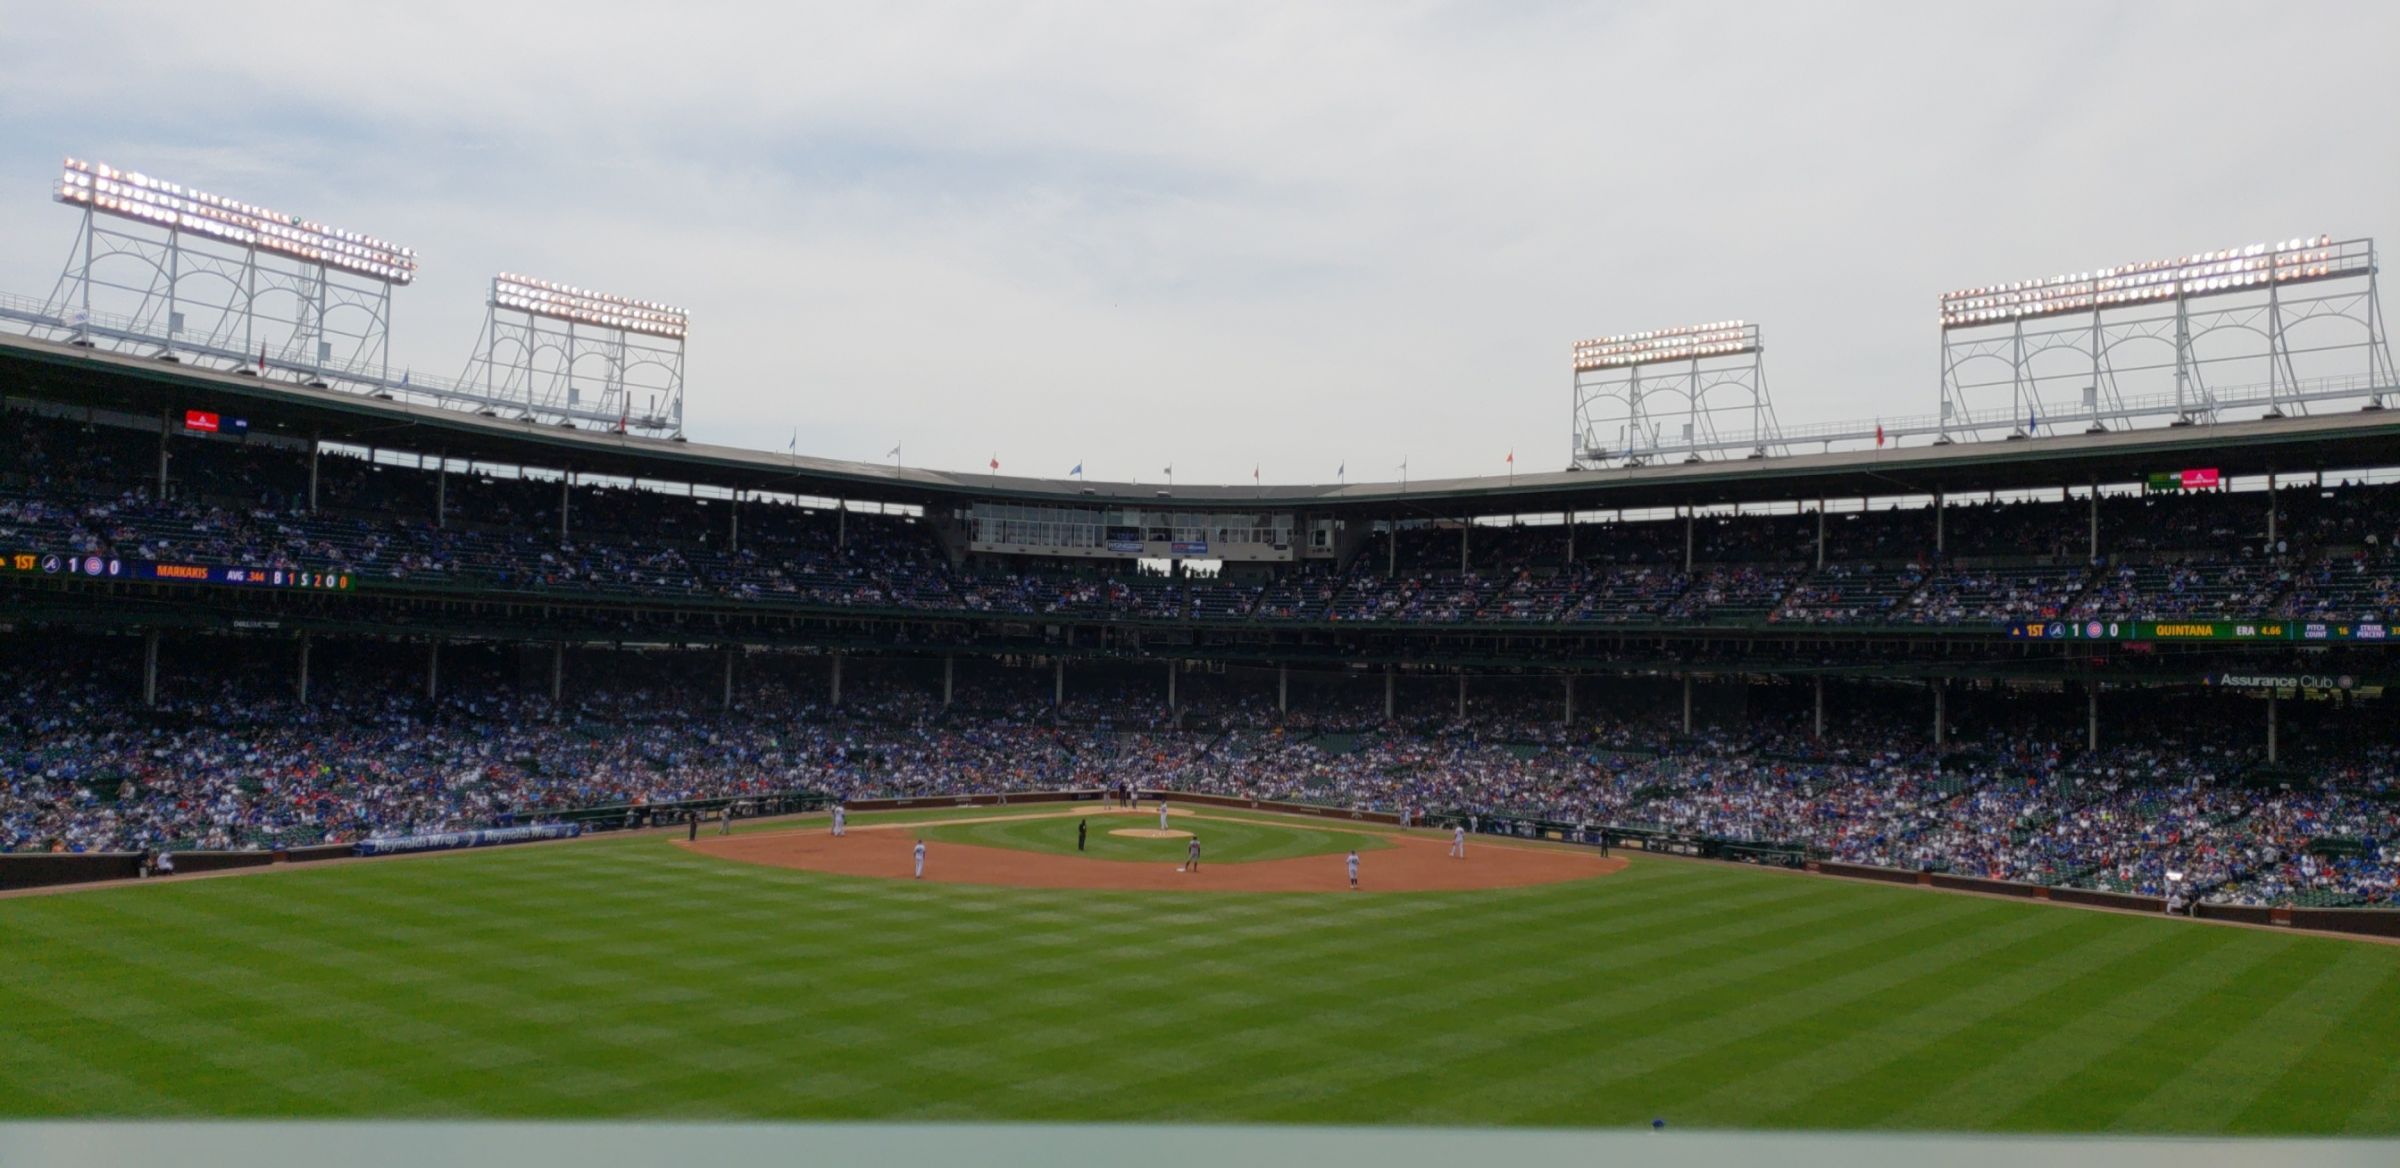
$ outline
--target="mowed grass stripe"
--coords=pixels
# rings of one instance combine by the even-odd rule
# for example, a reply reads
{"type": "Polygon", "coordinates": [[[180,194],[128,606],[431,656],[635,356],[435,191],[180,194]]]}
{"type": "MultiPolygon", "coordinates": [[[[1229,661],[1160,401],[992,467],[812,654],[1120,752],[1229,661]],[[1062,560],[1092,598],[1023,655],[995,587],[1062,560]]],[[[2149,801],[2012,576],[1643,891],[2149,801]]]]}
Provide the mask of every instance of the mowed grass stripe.
{"type": "Polygon", "coordinates": [[[1997,1119],[1997,1126],[2009,1130],[2028,1130],[2048,1126],[2052,1116],[2061,1116],[2079,1130],[2109,1130],[2124,1112],[2208,1048],[2227,1024],[2247,1023],[2263,994],[2276,1001],[2315,971],[2303,951],[2296,961],[2290,938],[2269,936],[2264,947],[2251,949],[2210,972],[2214,975],[2200,985],[2176,985],[2169,993],[2125,991],[2090,1027],[2061,1036],[2068,1040],[2053,1061],[2049,1085],[1997,1119]]]}
{"type": "Polygon", "coordinates": [[[2362,946],[2346,946],[2313,939],[2299,939],[2292,957],[2296,968],[2316,971],[2304,980],[2295,977],[2279,1000],[2260,999],[2263,1007],[2247,1025],[2213,1030],[2214,1045],[2113,1122],[2115,1127],[2143,1131],[2165,1122],[2170,1115],[2205,1114],[2207,1126],[2221,1131],[2250,1115],[2259,1098],[2340,1019],[2351,1013],[2383,980],[2390,964],[2362,946]]]}
{"type": "Polygon", "coordinates": [[[2377,1038],[2400,1033],[2400,966],[2371,960],[2373,953],[2345,954],[2345,966],[2355,961],[2375,970],[2378,978],[2348,1009],[2333,1020],[2316,1042],[2297,1052],[2279,1076],[2226,1125],[2229,1131],[2245,1133],[2273,1132],[2282,1117],[2296,1110],[2315,1110],[2345,1118],[2341,1130],[2352,1133],[2387,1132],[2400,1127],[2400,1121],[2388,1108],[2379,1113],[2374,1102],[2379,1088],[2386,1088],[2384,1099],[2393,1098],[2388,1088],[2400,1083],[2400,1056],[2377,1038]]]}
{"type": "Polygon", "coordinates": [[[2024,1038],[2070,1027],[2089,1010],[2149,978],[2204,952],[2211,937],[2183,928],[2128,929],[2095,915],[2076,922],[2076,930],[2099,937],[2101,943],[2084,945],[2023,969],[2008,985],[1963,994],[1900,1024],[1921,1027],[1929,1032],[1906,1043],[1885,1042],[1885,1027],[1861,1036],[1870,1051],[1847,1078],[1834,1073],[1809,1081],[1770,1083],[1762,1093],[1766,1121],[1771,1126],[1864,1129],[1890,1125],[1895,1110],[1932,1097],[1957,1093],[2024,1038]],[[1799,1091],[1786,1102],[1781,1087],[1799,1091]]]}
{"type": "MultiPolygon", "coordinates": [[[[1553,1064],[1506,1072],[1500,1064],[1515,1052],[1494,1052],[1493,1081],[1475,1094],[1517,1122],[1548,1124],[1599,1108],[1615,1122],[1638,1122],[1643,1114],[1661,1115],[1663,1103],[1678,1103],[1676,1114],[1686,1122],[1714,1125],[1741,1124],[1746,1107],[1715,1113],[1695,1111],[1700,1100],[1691,1085],[1713,1067],[1777,1051],[1766,1037],[1790,1023],[1797,1002],[1835,1007],[1933,967],[1946,968],[2008,938],[2003,932],[1977,927],[1990,921],[1990,913],[1937,911],[1897,916],[1881,928],[1840,934],[1846,943],[1827,949],[1806,961],[1704,993],[1680,994],[1644,1012],[1637,1021],[1613,1027],[1604,1059],[1574,1048],[1553,1064]],[[1571,1063],[1577,1073],[1561,1073],[1571,1063]]],[[[2023,921],[2010,928],[2034,933],[2023,921]]]]}
{"type": "MultiPolygon", "coordinates": [[[[1965,969],[1954,963],[1921,971],[1908,982],[1832,1010],[1798,1014],[1776,1034],[1761,1037],[1783,1053],[1770,1057],[1753,1049],[1757,1043],[1717,1047],[1711,1054],[1738,1049],[1740,1064],[1720,1067],[1705,1059],[1683,1073],[1701,1076],[1688,1089],[1700,1112],[1772,1116],[1775,1125],[1790,1127],[1846,1126],[1800,1104],[1806,1099],[1850,1094],[1856,1081],[2045,991],[2061,976],[2106,960],[2138,955],[2158,940],[2079,914],[2068,914],[2035,935],[1977,954],[1965,969]]],[[[1911,1085],[1920,1087],[1963,1072],[1956,1060],[1919,1063],[1911,1085]]]]}
{"type": "Polygon", "coordinates": [[[1646,857],[1604,881],[1487,893],[1404,896],[1174,896],[917,885],[726,864],[651,835],[0,902],[0,1115],[282,1114],[602,1117],[1241,1120],[1616,1123],[1664,1113],[1687,1123],[1873,1122],[1904,1126],[2206,1126],[2167,1100],[2206,1086],[2239,1045],[2276,1051],[2224,1080],[2245,1131],[2390,1130],[2394,1109],[2393,950],[1934,894],[1646,857]],[[2057,1091],[2100,1048],[2143,1070],[2106,1119],[2057,1091]],[[2219,1007],[2208,991],[2246,978],[2256,995],[2219,1007]],[[2154,1031],[2168,1017],[2209,1037],[2179,1044],[2154,1031]],[[2291,942],[2339,957],[2294,959],[2291,942]]]}

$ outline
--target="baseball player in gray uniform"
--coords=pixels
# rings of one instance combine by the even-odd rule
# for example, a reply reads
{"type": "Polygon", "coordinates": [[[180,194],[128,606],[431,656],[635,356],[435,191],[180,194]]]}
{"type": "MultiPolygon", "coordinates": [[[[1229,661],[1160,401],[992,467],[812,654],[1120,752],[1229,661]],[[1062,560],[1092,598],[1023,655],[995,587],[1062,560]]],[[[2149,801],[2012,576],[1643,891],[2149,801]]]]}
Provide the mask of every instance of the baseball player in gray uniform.
{"type": "Polygon", "coordinates": [[[1353,848],[1347,855],[1346,864],[1349,885],[1352,890],[1357,890],[1359,875],[1359,853],[1353,848]]]}
{"type": "Polygon", "coordinates": [[[1195,834],[1187,840],[1187,866],[1190,871],[1197,871],[1200,865],[1201,846],[1195,834]]]}
{"type": "Polygon", "coordinates": [[[927,849],[924,841],[920,839],[915,842],[913,854],[914,858],[914,876],[918,879],[922,878],[925,868],[927,849]]]}

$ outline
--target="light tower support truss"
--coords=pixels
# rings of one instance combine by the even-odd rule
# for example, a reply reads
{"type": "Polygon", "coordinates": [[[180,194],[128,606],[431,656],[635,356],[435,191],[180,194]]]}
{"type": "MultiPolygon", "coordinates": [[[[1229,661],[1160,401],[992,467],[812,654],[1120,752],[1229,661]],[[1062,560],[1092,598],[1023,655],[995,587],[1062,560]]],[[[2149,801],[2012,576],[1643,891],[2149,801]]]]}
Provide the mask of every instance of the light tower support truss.
{"type": "Polygon", "coordinates": [[[1586,467],[1610,464],[1637,465],[1671,459],[1697,463],[1710,454],[1758,457],[1783,450],[1763,373],[1763,350],[1759,326],[1739,320],[1582,340],[1573,346],[1573,466],[1586,467]]]}
{"type": "Polygon", "coordinates": [[[492,410],[547,423],[586,424],[627,432],[681,435],[683,418],[684,362],[689,318],[682,309],[504,273],[492,281],[483,329],[458,385],[492,410]]]}
{"type": "Polygon", "coordinates": [[[2256,408],[2268,419],[2306,410],[2311,403],[2346,401],[2379,410],[2395,382],[2379,304],[2373,240],[2317,236],[2024,282],[1949,292],[1940,298],[1942,350],[1937,442],[1983,436],[2024,437],[2044,429],[2098,432],[2161,416],[2176,426],[2211,422],[2227,410],[2256,408]]]}
{"type": "Polygon", "coordinates": [[[68,158],[53,189],[54,200],[81,212],[77,236],[54,290],[44,302],[0,302],[0,316],[30,326],[32,334],[171,360],[214,362],[256,375],[282,374],[318,384],[380,385],[389,378],[392,288],[411,282],[418,267],[413,252],[370,237],[97,163],[68,158]]]}

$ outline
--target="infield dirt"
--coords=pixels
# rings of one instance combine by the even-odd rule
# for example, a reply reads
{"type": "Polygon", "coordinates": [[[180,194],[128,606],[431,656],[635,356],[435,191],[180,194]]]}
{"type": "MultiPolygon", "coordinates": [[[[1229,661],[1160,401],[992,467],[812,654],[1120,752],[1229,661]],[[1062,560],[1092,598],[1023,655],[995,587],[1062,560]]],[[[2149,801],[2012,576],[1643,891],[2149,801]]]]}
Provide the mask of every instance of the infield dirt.
{"type": "MultiPolygon", "coordinates": [[[[1247,892],[1334,892],[1349,889],[1341,854],[1205,865],[1198,871],[1183,871],[1173,864],[1089,859],[1037,852],[943,842],[929,845],[925,879],[936,882],[1046,888],[1247,892]]],[[[1471,841],[1465,858],[1452,858],[1446,839],[1363,831],[1392,845],[1362,854],[1360,892],[1450,891],[1529,886],[1595,878],[1621,870],[1627,861],[1574,850],[1471,841]]],[[[906,823],[854,827],[839,839],[822,830],[758,833],[674,844],[703,854],[747,862],[847,875],[911,879],[914,837],[906,823]]]]}

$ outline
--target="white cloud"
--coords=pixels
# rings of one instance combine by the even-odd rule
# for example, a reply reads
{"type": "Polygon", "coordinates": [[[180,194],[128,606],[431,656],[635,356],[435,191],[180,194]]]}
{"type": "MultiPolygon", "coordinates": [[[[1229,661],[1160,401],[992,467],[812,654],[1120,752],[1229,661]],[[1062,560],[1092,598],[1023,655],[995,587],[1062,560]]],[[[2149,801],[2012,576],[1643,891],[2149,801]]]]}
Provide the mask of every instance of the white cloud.
{"type": "Polygon", "coordinates": [[[2391,235],[2400,155],[2387,147],[2395,99],[2378,52],[2400,25],[2391,6],[1756,6],[1229,5],[818,6],[111,4],[39,7],[11,0],[0,29],[0,191],[20,209],[0,237],[0,287],[39,293],[56,273],[69,225],[33,208],[59,152],[87,153],[417,245],[427,272],[400,304],[398,356],[420,370],[463,364],[488,273],[506,267],[688,305],[696,318],[690,417],[695,436],[772,447],[795,425],[816,452],[872,459],[900,439],[919,465],[1089,468],[1096,477],[1152,474],[1171,459],[1185,479],[1309,479],[1411,459],[1412,474],[1495,473],[1512,447],[1526,469],[1563,463],[1568,425],[1565,345],[1576,336],[1738,315],[1765,324],[1771,384],[1787,421],[1929,411],[1936,349],[1931,298],[1943,288],[2306,232],[2391,235]]]}

